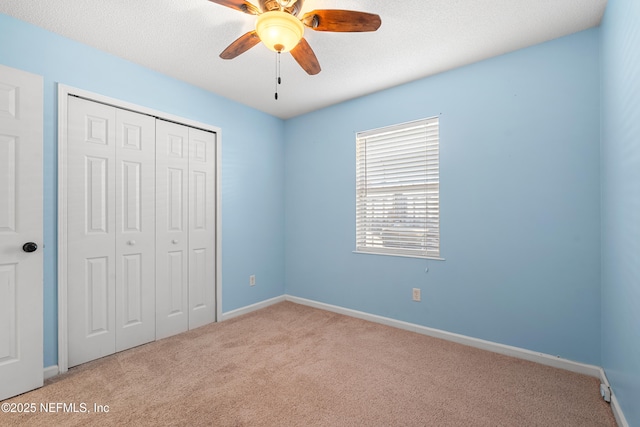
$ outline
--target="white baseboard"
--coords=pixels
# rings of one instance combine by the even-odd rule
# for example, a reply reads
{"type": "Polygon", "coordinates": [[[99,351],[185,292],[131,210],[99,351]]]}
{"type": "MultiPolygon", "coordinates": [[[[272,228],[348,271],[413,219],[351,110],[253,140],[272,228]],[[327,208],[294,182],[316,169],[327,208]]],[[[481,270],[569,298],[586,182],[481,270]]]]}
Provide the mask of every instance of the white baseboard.
{"type": "Polygon", "coordinates": [[[611,398],[610,405],[615,418],[617,423],[619,427],[628,427],[630,426],[626,419],[618,401],[611,387],[605,372],[603,368],[600,368],[600,377],[601,383],[608,387],[611,393],[611,398]]]}
{"type": "Polygon", "coordinates": [[[630,425],[627,421],[622,410],[618,401],[614,393],[612,391],[611,396],[611,408],[617,423],[619,427],[630,427],[630,425]]]}
{"type": "Polygon", "coordinates": [[[601,378],[601,367],[582,363],[558,357],[521,348],[497,343],[423,326],[363,312],[342,307],[318,302],[285,294],[286,300],[296,303],[378,323],[458,343],[493,352],[526,360],[598,378],[601,378]]]}
{"type": "Polygon", "coordinates": [[[223,321],[231,319],[269,306],[285,301],[285,295],[273,298],[260,302],[247,306],[243,307],[227,312],[223,313],[221,319],[223,321]]]}
{"type": "Polygon", "coordinates": [[[53,377],[57,376],[59,373],[58,365],[54,365],[44,368],[43,379],[46,380],[53,377]]]}

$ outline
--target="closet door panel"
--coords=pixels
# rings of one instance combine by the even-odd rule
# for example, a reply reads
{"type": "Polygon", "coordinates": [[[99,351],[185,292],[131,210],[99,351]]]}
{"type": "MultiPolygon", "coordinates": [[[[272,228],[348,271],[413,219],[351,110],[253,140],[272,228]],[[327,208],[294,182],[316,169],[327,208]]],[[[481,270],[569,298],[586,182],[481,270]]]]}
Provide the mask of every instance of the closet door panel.
{"type": "Polygon", "coordinates": [[[156,339],[167,337],[188,330],[189,324],[188,283],[189,235],[188,231],[189,141],[189,132],[188,127],[157,119],[156,124],[156,284],[156,339]]]}
{"type": "Polygon", "coordinates": [[[215,262],[216,258],[215,249],[215,201],[216,197],[215,182],[215,160],[216,135],[211,132],[190,128],[189,133],[189,282],[189,328],[192,329],[215,321],[215,262]]]}
{"type": "Polygon", "coordinates": [[[116,115],[116,261],[116,352],[155,340],[155,195],[153,189],[155,185],[155,118],[145,115],[118,109],[116,115]]]}
{"type": "Polygon", "coordinates": [[[115,277],[116,268],[115,251],[116,220],[115,201],[116,197],[115,174],[115,108],[70,96],[68,106],[68,214],[67,218],[68,262],[68,299],[69,367],[113,353],[115,349],[115,277]]]}

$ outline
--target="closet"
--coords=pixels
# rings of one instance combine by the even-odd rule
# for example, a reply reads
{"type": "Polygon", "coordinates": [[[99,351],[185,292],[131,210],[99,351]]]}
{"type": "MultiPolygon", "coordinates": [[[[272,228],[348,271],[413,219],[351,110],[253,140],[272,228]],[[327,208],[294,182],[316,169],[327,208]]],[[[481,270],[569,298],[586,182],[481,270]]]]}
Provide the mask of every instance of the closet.
{"type": "Polygon", "coordinates": [[[67,293],[68,363],[69,367],[215,321],[215,154],[216,135],[213,133],[69,95],[67,117],[67,293]]]}

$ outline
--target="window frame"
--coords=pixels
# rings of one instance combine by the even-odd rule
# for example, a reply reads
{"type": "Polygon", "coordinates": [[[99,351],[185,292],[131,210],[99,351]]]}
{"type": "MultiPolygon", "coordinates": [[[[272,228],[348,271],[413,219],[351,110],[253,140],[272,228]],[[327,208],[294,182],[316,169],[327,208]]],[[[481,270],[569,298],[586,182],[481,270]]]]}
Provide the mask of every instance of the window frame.
{"type": "Polygon", "coordinates": [[[439,117],[435,116],[356,133],[356,220],[355,253],[395,256],[441,260],[440,227],[440,146],[439,117]]]}

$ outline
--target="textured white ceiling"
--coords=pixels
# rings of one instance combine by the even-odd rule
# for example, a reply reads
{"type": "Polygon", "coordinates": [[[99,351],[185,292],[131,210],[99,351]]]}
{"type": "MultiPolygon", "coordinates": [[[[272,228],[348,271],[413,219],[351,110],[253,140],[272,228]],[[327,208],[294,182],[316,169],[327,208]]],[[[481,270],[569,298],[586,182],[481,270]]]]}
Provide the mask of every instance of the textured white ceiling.
{"type": "Polygon", "coordinates": [[[282,55],[281,70],[283,82],[279,89],[279,100],[274,100],[276,54],[260,44],[233,60],[222,60],[218,56],[223,49],[241,35],[254,28],[255,17],[205,0],[1,0],[0,12],[89,45],[281,118],[288,118],[343,101],[599,25],[607,0],[306,0],[302,13],[317,9],[344,9],[375,13],[381,16],[383,26],[375,33],[334,33],[305,31],[305,37],[314,50],[322,68],[320,75],[308,76],[287,53],[282,55]]]}

